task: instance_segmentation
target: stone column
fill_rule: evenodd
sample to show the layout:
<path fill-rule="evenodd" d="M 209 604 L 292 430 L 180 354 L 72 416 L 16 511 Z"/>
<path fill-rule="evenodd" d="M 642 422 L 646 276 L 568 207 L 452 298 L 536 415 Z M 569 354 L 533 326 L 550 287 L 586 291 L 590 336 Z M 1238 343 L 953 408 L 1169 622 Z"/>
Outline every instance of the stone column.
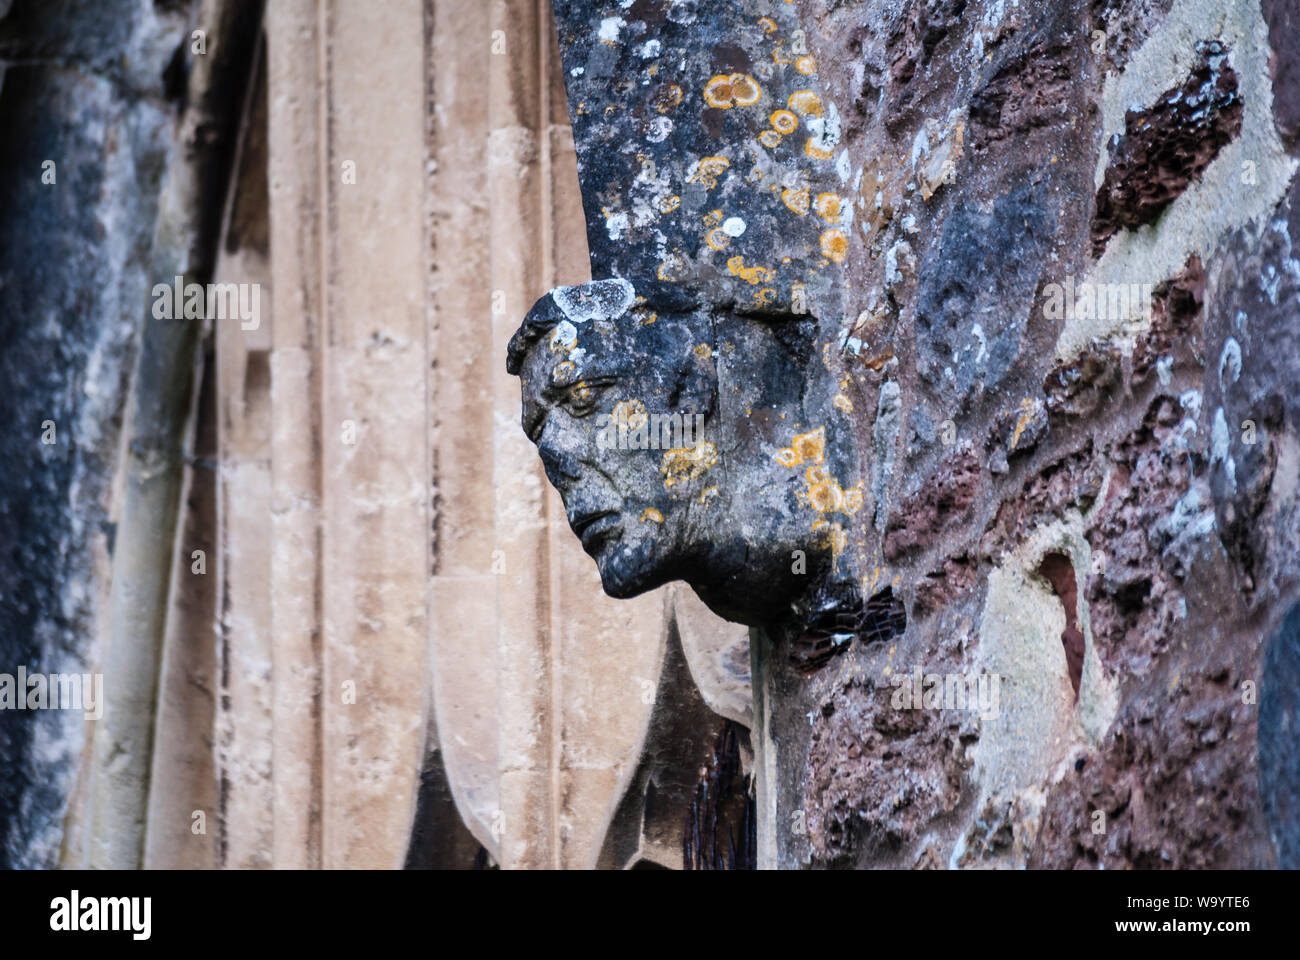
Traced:
<path fill-rule="evenodd" d="M 273 857 L 276 867 L 307 868 L 321 865 L 321 608 L 323 588 L 320 543 L 321 355 L 325 211 L 320 202 L 326 175 L 322 76 L 323 24 L 315 0 L 290 0 L 269 5 L 265 21 L 268 55 L 268 160 L 271 256 L 276 280 L 273 292 L 276 321 L 271 354 L 272 431 L 271 436 L 271 616 L 274 687 L 273 710 Z"/>

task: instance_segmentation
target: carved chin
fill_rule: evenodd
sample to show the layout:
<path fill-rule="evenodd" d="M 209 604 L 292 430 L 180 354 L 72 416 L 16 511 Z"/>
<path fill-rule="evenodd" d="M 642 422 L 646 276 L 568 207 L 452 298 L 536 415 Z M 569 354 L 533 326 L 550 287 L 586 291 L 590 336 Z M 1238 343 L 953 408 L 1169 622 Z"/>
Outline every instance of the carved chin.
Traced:
<path fill-rule="evenodd" d="M 596 558 L 603 588 L 609 596 L 622 599 L 636 596 L 662 584 L 664 580 L 662 572 L 658 569 L 656 543 L 653 539 L 641 539 L 633 540 L 621 539 L 608 545 Z"/>

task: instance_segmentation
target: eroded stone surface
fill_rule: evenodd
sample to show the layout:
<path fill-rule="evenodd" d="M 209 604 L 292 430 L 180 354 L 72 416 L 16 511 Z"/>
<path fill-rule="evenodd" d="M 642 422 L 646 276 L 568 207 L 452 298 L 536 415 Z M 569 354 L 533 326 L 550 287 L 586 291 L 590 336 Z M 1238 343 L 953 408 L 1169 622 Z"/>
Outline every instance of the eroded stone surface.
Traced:
<path fill-rule="evenodd" d="M 801 608 L 799 622 L 757 610 L 755 738 L 761 864 L 789 866 L 1258 866 L 1276 863 L 1290 833 L 1289 754 L 1278 747 L 1257 789 L 1260 672 L 1265 640 L 1294 599 L 1300 457 L 1292 383 L 1298 270 L 1292 251 L 1294 130 L 1283 12 L 1273 3 L 1219 9 L 1201 0 L 1118 0 L 1030 9 L 1017 2 L 798 2 L 772 19 L 774 39 L 802 34 L 816 63 L 819 98 L 840 120 L 834 170 L 853 215 L 839 275 L 843 300 L 819 299 L 803 342 L 800 428 L 833 423 L 840 493 L 861 486 L 861 508 L 839 521 L 856 603 L 888 595 L 903 608 L 875 643 L 841 616 L 839 566 L 812 595 L 781 587 Z M 610 4 L 566 4 L 560 40 L 584 58 L 570 88 L 594 261 L 615 276 L 651 275 L 677 235 L 694 255 L 678 283 L 693 310 L 744 330 L 751 314 L 780 321 L 782 310 L 744 311 L 699 228 L 655 217 L 617 219 L 636 195 L 612 184 L 645 180 L 642 139 L 663 134 L 653 168 L 673 176 L 705 146 L 732 179 L 756 136 L 753 94 L 786 82 L 764 59 L 760 36 L 731 12 L 704 20 L 702 7 L 639 0 L 620 13 Z M 803 232 L 772 235 L 780 220 L 751 220 L 708 198 L 740 203 L 737 181 L 721 177 L 689 196 L 703 225 L 745 245 L 746 266 L 762 246 L 797 263 Z M 699 105 L 671 130 L 652 115 L 688 105 L 653 84 L 634 58 L 660 26 L 679 49 L 701 51 L 678 69 L 697 86 L 723 76 L 723 106 Z M 1000 678 L 1001 709 L 984 715 L 942 704 L 911 713 L 891 703 L 896 679 L 919 666 L 923 675 Z M 772 417 L 752 403 L 743 415 L 717 422 L 722 436 L 764 436 Z M 765 466 L 725 457 L 729 483 L 771 485 Z M 625 123 L 584 73 L 589 65 L 634 104 Z M 759 499 L 751 493 L 720 507 L 741 518 Z M 1280 698 L 1269 709 L 1269 737 L 1288 710 Z M 720 363 L 718 403 L 744 379 L 730 385 Z M 762 600 L 732 595 L 731 612 Z M 765 350 L 741 350 L 761 368 Z"/>
<path fill-rule="evenodd" d="M 1235 72 L 1226 63 L 1226 49 L 1216 40 L 1197 45 L 1200 60 L 1181 87 L 1164 92 L 1153 107 L 1143 112 L 1131 111 L 1126 118 L 1125 133 L 1114 143 L 1105 177 L 1097 195 L 1093 226 L 1094 251 L 1100 253 L 1107 241 L 1118 229 L 1135 227 L 1155 220 L 1168 204 L 1212 161 L 1218 150 L 1240 133 L 1242 108 Z"/>

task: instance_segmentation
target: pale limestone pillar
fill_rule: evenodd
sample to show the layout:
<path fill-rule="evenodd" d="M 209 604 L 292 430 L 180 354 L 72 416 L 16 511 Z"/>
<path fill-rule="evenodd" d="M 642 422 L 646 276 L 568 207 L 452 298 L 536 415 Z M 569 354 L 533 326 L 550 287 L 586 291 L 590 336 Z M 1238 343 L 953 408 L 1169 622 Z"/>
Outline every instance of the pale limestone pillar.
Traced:
<path fill-rule="evenodd" d="M 432 653 L 431 683 L 440 745 L 453 795 L 465 823 L 481 844 L 497 857 L 501 818 L 498 782 L 497 596 L 499 579 L 515 566 L 496 543 L 493 468 L 495 460 L 495 417 L 490 395 L 501 365 L 493 349 L 493 292 L 488 254 L 492 241 L 488 210 L 486 162 L 490 12 L 488 3 L 451 3 L 436 8 L 429 53 L 430 143 L 434 169 L 427 198 L 431 221 L 429 311 L 434 363 L 429 415 L 434 457 L 435 508 L 429 633 Z"/>
<path fill-rule="evenodd" d="M 549 589 L 551 578 L 546 532 L 546 482 L 533 448 L 517 426 L 520 390 L 499 361 L 493 363 L 492 403 L 496 416 L 492 481 L 496 492 L 495 543 L 504 554 L 505 570 L 497 594 L 498 745 L 500 794 L 499 861 L 504 868 L 558 866 L 558 817 L 555 776 L 558 757 L 555 693 L 557 657 Z M 505 356 L 507 344 L 527 306 L 546 288 L 545 264 L 538 255 L 544 171 L 538 161 L 544 99 L 539 88 L 542 42 L 537 3 L 532 0 L 492 0 L 490 26 L 506 49 L 488 59 L 488 128 L 485 157 L 491 236 L 488 252 L 492 294 L 504 308 L 491 314 L 493 361 Z"/>
<path fill-rule="evenodd" d="M 269 351 L 274 320 L 271 304 L 260 304 L 256 330 L 237 318 L 212 321 L 216 353 L 217 408 L 219 453 L 216 574 L 219 588 L 216 628 L 219 676 L 215 743 L 221 779 L 218 853 L 223 867 L 264 868 L 272 866 L 273 826 L 272 752 L 274 743 L 271 605 L 271 528 L 267 520 L 271 505 L 271 411 Z M 264 251 L 223 243 L 214 282 L 255 285 L 270 298 L 270 276 Z M 241 170 L 235 170 L 236 195 L 245 185 Z"/>
<path fill-rule="evenodd" d="M 426 608 L 429 457 L 425 391 L 428 360 L 424 304 L 424 22 L 421 4 L 385 4 L 379 17 L 371 4 L 339 0 L 324 5 L 323 80 L 328 129 L 322 177 L 326 232 L 321 258 L 323 274 L 321 436 L 322 665 L 322 867 L 400 867 L 412 820 L 426 724 Z"/>
<path fill-rule="evenodd" d="M 308 868 L 321 866 L 321 609 L 323 588 L 320 544 L 321 356 L 323 289 L 325 143 L 322 64 L 323 28 L 320 5 L 314 0 L 282 0 L 268 5 L 265 14 L 268 58 L 268 182 L 275 324 L 271 357 L 271 618 L 273 674 L 273 864 L 279 868 Z"/>

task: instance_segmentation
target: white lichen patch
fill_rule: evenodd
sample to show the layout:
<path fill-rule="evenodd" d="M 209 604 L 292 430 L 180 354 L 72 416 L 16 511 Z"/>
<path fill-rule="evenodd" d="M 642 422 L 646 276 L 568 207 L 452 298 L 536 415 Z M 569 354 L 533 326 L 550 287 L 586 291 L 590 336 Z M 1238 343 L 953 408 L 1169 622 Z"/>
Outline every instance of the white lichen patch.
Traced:
<path fill-rule="evenodd" d="M 1235 460 L 1230 453 L 1230 434 L 1223 407 L 1219 406 L 1216 410 L 1211 430 L 1211 464 L 1222 464 L 1230 491 L 1235 495 L 1237 488 L 1235 473 Z"/>
<path fill-rule="evenodd" d="M 1225 390 L 1229 384 L 1236 383 L 1240 376 L 1242 367 L 1242 357 L 1240 345 L 1236 339 L 1230 336 L 1226 339 L 1221 354 L 1218 367 L 1218 376 L 1220 387 Z"/>
<path fill-rule="evenodd" d="M 746 231 L 746 223 L 742 218 L 734 216 L 728 218 L 722 223 L 721 228 L 722 232 L 728 236 L 734 238 L 740 237 Z"/>
<path fill-rule="evenodd" d="M 626 26 L 626 21 L 621 17 L 616 16 L 603 19 L 600 24 L 598 31 L 598 38 L 602 41 L 609 43 L 616 43 L 619 41 L 622 28 Z"/>
<path fill-rule="evenodd" d="M 609 215 L 606 219 L 606 228 L 610 239 L 614 241 L 621 240 L 624 232 L 630 225 L 630 220 L 627 212 L 620 212 Z"/>
<path fill-rule="evenodd" d="M 834 103 L 826 102 L 824 116 L 808 116 L 804 121 L 809 131 L 809 138 L 807 150 L 809 156 L 829 158 L 840 142 L 841 128 L 838 111 Z"/>
<path fill-rule="evenodd" d="M 575 324 L 580 324 L 596 318 L 615 319 L 623 315 L 635 301 L 636 295 L 633 285 L 623 277 L 589 282 L 576 286 L 557 287 L 551 291 L 552 299 L 568 319 Z"/>

